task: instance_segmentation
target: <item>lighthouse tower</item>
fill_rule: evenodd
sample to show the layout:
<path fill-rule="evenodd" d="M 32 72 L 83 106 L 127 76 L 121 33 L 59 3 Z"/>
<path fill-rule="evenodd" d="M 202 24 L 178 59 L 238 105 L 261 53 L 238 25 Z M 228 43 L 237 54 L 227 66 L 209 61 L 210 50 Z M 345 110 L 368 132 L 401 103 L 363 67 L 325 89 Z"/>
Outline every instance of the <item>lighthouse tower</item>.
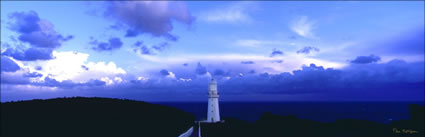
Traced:
<path fill-rule="evenodd" d="M 213 78 L 209 84 L 208 101 L 208 105 L 207 120 L 205 121 L 212 123 L 219 122 L 220 120 L 219 106 L 218 101 L 219 95 L 217 89 L 217 83 Z"/>

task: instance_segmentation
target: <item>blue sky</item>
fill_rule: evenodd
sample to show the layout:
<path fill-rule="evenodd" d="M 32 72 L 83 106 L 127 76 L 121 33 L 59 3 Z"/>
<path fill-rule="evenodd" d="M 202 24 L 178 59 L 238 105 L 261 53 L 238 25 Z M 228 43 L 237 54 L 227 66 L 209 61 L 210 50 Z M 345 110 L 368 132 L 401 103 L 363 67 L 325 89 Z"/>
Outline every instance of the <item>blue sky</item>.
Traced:
<path fill-rule="evenodd" d="M 257 1 L 209 2 L 192 1 L 184 2 L 160 2 L 138 1 L 131 2 L 73 1 L 64 2 L 18 1 L 1 1 L 1 101 L 70 96 L 94 96 L 124 98 L 152 101 L 204 101 L 208 82 L 212 78 L 217 79 L 222 100 L 229 101 L 424 101 L 424 1 L 392 2 L 382 2 L 302 1 L 298 2 L 288 1 L 261 2 Z"/>

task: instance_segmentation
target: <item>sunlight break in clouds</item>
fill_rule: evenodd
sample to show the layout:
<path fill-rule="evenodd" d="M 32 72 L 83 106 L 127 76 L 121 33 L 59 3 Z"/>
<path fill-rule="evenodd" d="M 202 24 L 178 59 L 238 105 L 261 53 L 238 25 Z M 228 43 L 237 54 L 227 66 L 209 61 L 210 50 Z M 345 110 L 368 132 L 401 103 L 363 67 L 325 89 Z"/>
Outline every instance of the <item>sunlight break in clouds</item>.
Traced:
<path fill-rule="evenodd" d="M 121 68 L 117 67 L 114 62 L 87 62 L 89 55 L 84 53 L 75 52 L 69 51 L 71 52 L 61 52 L 53 51 L 54 59 L 46 61 L 33 62 L 28 64 L 27 66 L 23 66 L 33 72 L 38 72 L 44 75 L 39 79 L 43 79 L 46 77 L 50 77 L 59 81 L 70 80 L 77 82 L 86 82 L 92 79 L 100 79 L 106 77 L 112 77 L 109 79 L 113 79 L 115 75 L 126 74 L 126 71 Z M 42 70 L 35 70 L 36 66 L 43 66 Z"/>

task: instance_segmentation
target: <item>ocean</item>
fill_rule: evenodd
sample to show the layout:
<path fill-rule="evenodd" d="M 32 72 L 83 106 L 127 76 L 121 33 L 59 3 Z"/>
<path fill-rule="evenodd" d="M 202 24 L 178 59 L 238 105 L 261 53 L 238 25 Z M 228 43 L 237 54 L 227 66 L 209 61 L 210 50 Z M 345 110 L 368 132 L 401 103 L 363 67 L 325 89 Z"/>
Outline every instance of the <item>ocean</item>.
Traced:
<path fill-rule="evenodd" d="M 287 115 L 295 115 L 297 118 L 313 120 L 323 122 L 331 122 L 340 119 L 349 119 L 368 120 L 383 123 L 390 123 L 391 121 L 409 119 L 410 115 L 408 108 L 409 104 L 418 104 L 423 106 L 425 102 L 220 102 L 219 106 L 221 118 L 235 118 L 253 122 L 261 117 L 261 115 L 266 112 L 271 112 L 272 114 Z M 198 120 L 202 120 L 206 118 L 207 108 L 207 102 L 158 102 L 155 104 L 161 104 L 177 108 L 185 111 L 194 114 Z"/>

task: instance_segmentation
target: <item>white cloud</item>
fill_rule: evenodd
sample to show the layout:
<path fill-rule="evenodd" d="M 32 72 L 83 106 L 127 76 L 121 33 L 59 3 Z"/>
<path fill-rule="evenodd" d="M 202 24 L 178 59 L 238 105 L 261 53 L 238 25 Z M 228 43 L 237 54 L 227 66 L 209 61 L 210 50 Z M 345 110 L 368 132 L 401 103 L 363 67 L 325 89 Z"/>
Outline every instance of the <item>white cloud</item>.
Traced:
<path fill-rule="evenodd" d="M 241 46 L 254 47 L 262 46 L 267 45 L 279 45 L 288 44 L 282 41 L 274 41 L 260 40 L 248 39 L 244 39 L 242 40 L 237 40 L 235 43 L 235 45 Z"/>
<path fill-rule="evenodd" d="M 313 30 L 316 26 L 316 23 L 310 20 L 309 20 L 307 16 L 302 16 L 292 21 L 292 22 L 289 27 L 290 29 L 299 35 L 303 37 L 310 38 L 318 38 L 314 35 Z"/>
<path fill-rule="evenodd" d="M 255 8 L 252 2 L 240 2 L 235 4 L 228 7 L 222 8 L 217 9 L 202 13 L 201 12 L 200 19 L 207 22 L 218 23 L 247 23 L 252 21 L 252 17 L 249 15 L 249 11 L 250 11 Z"/>
<path fill-rule="evenodd" d="M 162 69 L 166 69 L 170 71 L 176 72 L 179 74 L 185 71 L 191 71 L 191 72 L 195 70 L 196 65 L 183 66 L 182 64 L 186 63 L 191 64 L 196 64 L 199 62 L 206 66 L 209 72 L 206 77 L 210 77 L 215 69 L 231 70 L 235 71 L 246 72 L 253 70 L 258 73 L 262 73 L 266 72 L 270 73 L 275 74 L 283 72 L 291 72 L 299 69 L 304 65 L 315 64 L 319 66 L 323 66 L 325 68 L 341 68 L 347 66 L 346 62 L 336 62 L 319 59 L 310 56 L 302 55 L 294 53 L 289 53 L 282 56 L 271 58 L 267 56 L 248 54 L 230 54 L 208 55 L 187 55 L 187 54 L 179 56 L 179 55 L 173 57 L 172 59 L 159 57 L 156 56 L 154 60 L 155 60 L 157 64 L 166 64 L 163 66 L 156 67 L 151 65 L 149 68 L 145 68 L 147 72 L 151 72 L 155 73 Z M 250 65 L 241 64 L 241 61 L 252 61 L 255 63 Z M 283 60 L 282 63 L 276 63 L 276 60 Z"/>
<path fill-rule="evenodd" d="M 87 62 L 89 56 L 88 54 L 76 52 L 61 52 L 53 51 L 54 59 L 45 61 L 23 62 L 22 67 L 28 71 L 33 72 L 38 72 L 44 75 L 36 81 L 41 81 L 47 76 L 48 76 L 59 81 L 67 80 L 71 80 L 75 82 L 86 82 L 92 79 L 102 79 L 107 83 L 118 75 L 126 74 L 126 71 L 121 68 L 117 67 L 114 62 Z M 42 66 L 42 70 L 35 70 L 36 66 Z M 22 62 L 18 63 L 21 64 Z"/>

